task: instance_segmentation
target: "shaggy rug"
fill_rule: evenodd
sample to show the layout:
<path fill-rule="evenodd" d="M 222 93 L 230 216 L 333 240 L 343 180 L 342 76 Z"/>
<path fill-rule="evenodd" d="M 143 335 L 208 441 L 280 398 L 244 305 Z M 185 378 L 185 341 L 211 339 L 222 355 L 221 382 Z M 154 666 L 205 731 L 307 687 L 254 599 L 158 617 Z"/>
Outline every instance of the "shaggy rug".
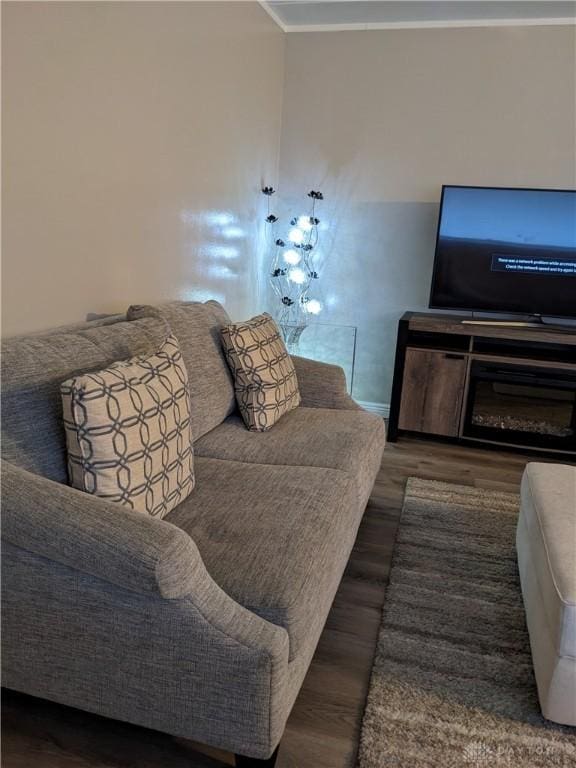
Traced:
<path fill-rule="evenodd" d="M 516 563 L 515 530 L 519 500 L 516 495 L 411 478 L 407 486 L 363 722 L 358 763 L 359 768 L 562 768 L 576 765 L 576 730 L 547 722 L 540 716 Z"/>

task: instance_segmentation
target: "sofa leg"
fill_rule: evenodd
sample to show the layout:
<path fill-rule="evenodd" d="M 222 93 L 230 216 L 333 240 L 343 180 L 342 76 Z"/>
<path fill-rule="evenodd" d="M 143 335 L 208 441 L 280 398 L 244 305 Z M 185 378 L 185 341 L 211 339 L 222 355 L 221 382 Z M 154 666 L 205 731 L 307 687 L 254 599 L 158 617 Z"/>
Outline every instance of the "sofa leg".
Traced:
<path fill-rule="evenodd" d="M 279 748 L 278 746 L 270 758 L 262 760 L 259 759 L 236 755 L 235 760 L 236 768 L 274 768 L 278 755 Z"/>

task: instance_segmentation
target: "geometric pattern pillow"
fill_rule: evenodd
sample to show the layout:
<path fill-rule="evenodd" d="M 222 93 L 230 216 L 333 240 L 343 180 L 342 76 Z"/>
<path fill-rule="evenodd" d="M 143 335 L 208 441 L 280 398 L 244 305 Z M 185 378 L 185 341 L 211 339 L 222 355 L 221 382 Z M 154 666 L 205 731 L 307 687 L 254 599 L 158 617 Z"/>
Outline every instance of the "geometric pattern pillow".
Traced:
<path fill-rule="evenodd" d="M 250 431 L 267 431 L 286 413 L 300 405 L 300 396 L 296 372 L 291 358 L 287 350 L 278 327 L 270 315 L 263 313 L 246 322 L 237 323 L 224 327 L 221 331 L 223 345 L 228 364 L 233 374 L 237 404 L 245 424 Z"/>
<path fill-rule="evenodd" d="M 94 495 L 123 504 L 137 511 L 161 518 L 188 496 L 194 487 L 193 452 L 191 432 L 188 377 L 177 339 L 170 335 L 157 353 L 147 357 L 137 357 L 113 364 L 107 369 L 74 377 L 61 385 L 61 390 L 68 454 L 69 483 L 74 487 Z"/>

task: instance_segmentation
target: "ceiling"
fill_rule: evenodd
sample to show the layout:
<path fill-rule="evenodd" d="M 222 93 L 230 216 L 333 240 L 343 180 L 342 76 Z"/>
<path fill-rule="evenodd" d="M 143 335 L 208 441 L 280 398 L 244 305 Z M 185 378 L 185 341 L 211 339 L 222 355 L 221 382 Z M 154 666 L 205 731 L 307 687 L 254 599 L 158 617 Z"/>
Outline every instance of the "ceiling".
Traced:
<path fill-rule="evenodd" d="M 428 1 L 407 0 L 399 1 L 373 0 L 366 2 L 358 0 L 352 2 L 343 0 L 335 2 L 328 0 L 309 2 L 305 0 L 268 0 L 262 4 L 282 27 L 286 31 L 320 30 L 327 29 L 361 29 L 415 26 L 467 26 L 521 23 L 534 24 L 550 22 L 573 23 L 576 19 L 576 1 L 524 1 L 490 0 L 482 2 L 473 0 Z"/>

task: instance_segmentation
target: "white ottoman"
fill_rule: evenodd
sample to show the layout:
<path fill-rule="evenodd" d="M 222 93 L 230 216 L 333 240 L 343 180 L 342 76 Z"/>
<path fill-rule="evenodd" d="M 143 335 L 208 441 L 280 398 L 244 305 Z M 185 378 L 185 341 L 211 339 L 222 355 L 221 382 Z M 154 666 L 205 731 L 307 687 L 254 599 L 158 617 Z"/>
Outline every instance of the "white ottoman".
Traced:
<path fill-rule="evenodd" d="M 576 725 L 576 467 L 555 464 L 531 463 L 525 468 L 521 488 L 521 506 L 516 539 L 520 577 L 539 698 L 543 716 L 560 724 Z"/>

